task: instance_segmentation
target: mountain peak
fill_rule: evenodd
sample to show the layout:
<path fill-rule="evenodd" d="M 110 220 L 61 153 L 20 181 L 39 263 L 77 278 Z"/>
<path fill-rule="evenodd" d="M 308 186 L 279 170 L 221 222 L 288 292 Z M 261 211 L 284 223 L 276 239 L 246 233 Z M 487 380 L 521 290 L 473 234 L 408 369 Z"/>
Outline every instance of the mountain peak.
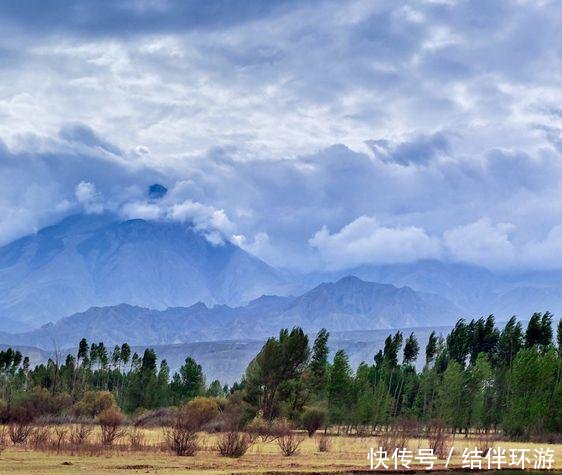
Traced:
<path fill-rule="evenodd" d="M 192 226 L 174 221 L 133 219 L 125 220 L 117 215 L 103 213 L 99 215 L 82 214 L 71 216 L 50 227 L 0 248 L 0 315 L 35 326 L 96 306 L 111 306 L 122 302 L 157 309 L 190 305 L 200 301 L 208 305 L 220 303 L 239 305 L 266 293 L 276 292 L 286 283 L 273 268 L 235 245 L 214 246 Z M 0 329 L 5 327 L 0 318 Z"/>
<path fill-rule="evenodd" d="M 336 284 L 348 284 L 346 285 L 352 284 L 365 283 L 365 281 L 353 275 L 348 275 L 343 277 L 336 281 Z"/>

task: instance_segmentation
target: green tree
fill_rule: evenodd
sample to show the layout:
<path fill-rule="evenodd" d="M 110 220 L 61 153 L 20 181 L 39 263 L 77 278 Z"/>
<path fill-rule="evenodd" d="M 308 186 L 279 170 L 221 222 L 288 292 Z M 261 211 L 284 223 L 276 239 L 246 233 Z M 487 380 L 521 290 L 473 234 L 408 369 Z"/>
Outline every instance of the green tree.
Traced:
<path fill-rule="evenodd" d="M 175 405 L 204 394 L 205 390 L 205 381 L 201 365 L 199 365 L 192 357 L 187 357 L 184 363 L 174 375 L 170 387 L 170 388 Z"/>
<path fill-rule="evenodd" d="M 346 352 L 340 349 L 336 353 L 330 371 L 328 387 L 328 398 L 329 418 L 332 423 L 343 423 L 349 420 L 350 413 L 349 409 L 352 401 L 352 375 L 351 370 Z"/>
<path fill-rule="evenodd" d="M 470 410 L 469 416 L 465 421 L 465 429 L 472 427 L 480 429 L 487 428 L 487 423 L 490 419 L 488 413 L 489 407 L 488 403 L 491 396 L 490 394 L 492 383 L 492 368 L 489 362 L 487 353 L 481 352 L 478 356 L 474 364 L 469 367 L 466 372 L 466 387 L 464 396 L 466 401 L 462 404 L 469 406 Z"/>
<path fill-rule="evenodd" d="M 541 337 L 542 333 L 541 318 L 542 317 L 541 313 L 534 312 L 528 323 L 527 328 L 525 334 L 525 348 L 531 348 L 539 344 Z"/>
<path fill-rule="evenodd" d="M 384 381 L 380 381 L 376 386 L 374 390 L 373 397 L 372 422 L 375 428 L 388 424 L 390 421 L 392 409 L 395 405 L 394 399 L 391 395 L 388 387 Z"/>
<path fill-rule="evenodd" d="M 224 389 L 219 380 L 213 380 L 209 386 L 206 393 L 207 397 L 222 398 L 226 397 L 227 392 Z"/>
<path fill-rule="evenodd" d="M 438 340 L 435 331 L 432 331 L 430 334 L 427 345 L 425 350 L 426 364 L 429 367 L 434 360 L 438 350 Z"/>
<path fill-rule="evenodd" d="M 122 361 L 125 366 L 129 363 L 131 356 L 131 350 L 130 346 L 126 343 L 123 343 L 121 347 L 121 351 L 120 352 Z"/>
<path fill-rule="evenodd" d="M 526 348 L 538 347 L 544 354 L 547 351 L 552 343 L 553 334 L 552 327 L 552 321 L 553 317 L 551 313 L 547 311 L 543 314 L 539 313 L 534 313 L 529 321 L 525 335 L 525 344 Z"/>
<path fill-rule="evenodd" d="M 466 407 L 463 407 L 465 388 L 465 383 L 463 367 L 457 360 L 451 360 L 448 365 L 443 377 L 443 382 L 440 389 L 439 396 L 439 413 L 441 418 L 453 429 L 463 429 L 466 425 Z"/>
<path fill-rule="evenodd" d="M 498 340 L 500 336 L 499 332 L 495 327 L 495 320 L 492 314 L 485 319 L 481 318 L 475 321 L 473 319 L 466 328 L 467 332 L 467 339 L 469 340 L 470 352 L 470 363 L 474 364 L 479 354 L 484 353 L 493 358 L 496 352 Z"/>
<path fill-rule="evenodd" d="M 515 316 L 512 316 L 502 331 L 498 340 L 497 362 L 500 366 L 511 367 L 514 359 L 517 354 L 523 346 L 523 333 L 521 323 L 517 321 Z"/>
<path fill-rule="evenodd" d="M 558 353 L 559 357 L 562 357 L 562 319 L 560 319 L 558 323 L 557 330 L 557 343 Z"/>
<path fill-rule="evenodd" d="M 82 361 L 88 357 L 89 347 L 86 339 L 82 338 L 79 344 L 79 346 L 77 356 L 77 361 Z"/>
<path fill-rule="evenodd" d="M 553 390 L 556 386 L 557 360 L 553 350 L 541 356 L 537 348 L 532 346 L 528 348 L 522 349 L 515 358 L 511 375 L 511 390 L 503 423 L 503 428 L 509 436 L 526 437 L 543 434 L 548 427 L 548 408 L 552 405 L 551 396 Z M 562 401 L 558 400 L 553 402 L 559 406 Z"/>
<path fill-rule="evenodd" d="M 328 378 L 328 359 L 329 349 L 327 343 L 328 343 L 329 333 L 326 329 L 321 329 L 318 333 L 314 342 L 309 367 L 309 386 L 312 393 L 319 399 L 324 399 Z"/>
<path fill-rule="evenodd" d="M 137 357 L 137 363 L 130 376 L 130 380 L 127 389 L 127 393 L 125 397 L 125 403 L 126 409 L 130 412 L 140 408 L 150 409 L 158 406 L 160 396 L 158 392 L 157 355 L 153 349 L 145 349 L 142 359 Z"/>
<path fill-rule="evenodd" d="M 464 320 L 460 318 L 446 340 L 447 344 L 447 350 L 450 357 L 464 367 L 468 355 L 470 351 L 471 343 L 472 343 L 469 329 Z"/>
<path fill-rule="evenodd" d="M 410 364 L 414 362 L 417 358 L 419 353 L 419 345 L 417 340 L 413 332 L 412 332 L 406 340 L 404 347 L 403 360 L 404 364 Z"/>
<path fill-rule="evenodd" d="M 303 394 L 303 387 L 301 378 L 308 365 L 310 354 L 308 338 L 301 328 L 296 327 L 289 331 L 285 329 L 281 330 L 278 338 L 269 338 L 260 351 L 248 367 L 245 374 L 246 402 L 250 403 L 256 410 L 261 410 L 265 419 L 271 419 L 279 415 L 281 404 L 287 404 L 292 410 L 303 405 L 307 401 Z"/>
<path fill-rule="evenodd" d="M 403 334 L 399 331 L 392 336 L 388 336 L 385 341 L 383 353 L 384 362 L 390 367 L 396 367 L 398 364 L 398 356 L 403 340 Z"/>

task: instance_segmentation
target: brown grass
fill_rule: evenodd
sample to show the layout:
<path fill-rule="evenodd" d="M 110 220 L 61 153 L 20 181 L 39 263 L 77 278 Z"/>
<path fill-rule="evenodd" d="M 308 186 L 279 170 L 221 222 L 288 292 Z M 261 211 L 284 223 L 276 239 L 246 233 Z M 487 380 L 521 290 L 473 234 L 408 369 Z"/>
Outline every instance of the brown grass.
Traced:
<path fill-rule="evenodd" d="M 298 453 L 290 457 L 284 457 L 275 441 L 266 443 L 256 440 L 242 457 L 237 458 L 221 457 L 217 448 L 220 434 L 199 433 L 200 449 L 194 456 L 187 458 L 173 456 L 166 446 L 162 428 L 138 429 L 145 439 L 145 446 L 140 450 L 134 450 L 130 445 L 128 437 L 122 438 L 112 446 L 103 446 L 100 442 L 100 427 L 94 426 L 86 441 L 79 447 L 71 443 L 69 435 L 58 453 L 55 446 L 55 427 L 50 427 L 52 444 L 42 449 L 35 449 L 29 444 L 13 445 L 6 436 L 7 447 L 0 455 L 0 475 L 60 475 L 82 473 L 100 475 L 122 475 L 133 472 L 166 475 L 188 472 L 193 475 L 226 475 L 232 473 L 254 474 L 268 472 L 311 472 L 324 473 L 365 471 L 369 468 L 366 456 L 370 447 L 378 447 L 378 440 L 374 437 L 352 437 L 329 435 L 330 450 L 321 454 L 318 449 L 319 435 L 309 439 L 304 432 L 297 432 L 303 439 Z M 463 436 L 455 441 L 455 450 L 451 467 L 460 467 L 463 448 L 474 448 L 474 435 L 467 439 Z M 508 448 L 528 448 L 532 450 L 547 445 L 519 442 L 494 441 L 492 445 Z M 427 438 L 408 440 L 409 449 L 415 450 L 419 447 L 427 448 L 430 444 Z M 556 469 L 562 469 L 562 444 L 547 446 L 555 450 Z M 445 460 L 438 460 L 434 469 L 443 469 Z M 78 426 L 66 426 L 69 434 Z"/>
<path fill-rule="evenodd" d="M 317 437 L 318 445 L 318 451 L 321 452 L 326 452 L 330 451 L 331 443 L 330 437 L 327 435 L 321 435 Z"/>

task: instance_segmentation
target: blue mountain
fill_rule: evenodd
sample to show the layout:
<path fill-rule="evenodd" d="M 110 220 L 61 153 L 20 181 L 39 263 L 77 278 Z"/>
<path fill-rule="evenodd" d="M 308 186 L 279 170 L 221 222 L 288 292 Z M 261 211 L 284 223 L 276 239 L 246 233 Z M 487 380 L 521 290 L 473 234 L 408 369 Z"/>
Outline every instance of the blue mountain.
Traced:
<path fill-rule="evenodd" d="M 436 295 L 413 291 L 409 288 L 363 281 L 351 275 L 332 283 L 323 283 L 299 296 L 263 296 L 242 306 L 217 305 L 210 307 L 200 302 L 188 307 L 173 307 L 162 310 L 157 310 L 125 304 L 102 307 L 94 307 L 29 332 L 17 334 L 0 334 L 0 343 L 31 344 L 44 349 L 51 349 L 53 345 L 64 348 L 74 346 L 83 336 L 90 341 L 103 341 L 108 345 L 121 344 L 124 340 L 133 345 L 160 345 L 207 341 L 261 339 L 277 334 L 281 328 L 301 327 L 308 332 L 314 333 L 323 328 L 333 331 L 364 331 L 408 327 L 437 326 L 443 321 L 454 322 L 461 311 L 448 301 Z"/>
<path fill-rule="evenodd" d="M 96 306 L 116 305 L 124 302 L 154 309 L 191 305 L 197 302 L 238 305 L 267 293 L 285 293 L 285 282 L 279 272 L 230 242 L 217 245 L 211 243 L 190 225 L 166 221 L 124 220 L 113 214 L 85 214 L 73 215 L 54 225 L 0 248 L 0 330 L 14 331 L 15 322 L 22 324 L 22 328 L 39 325 Z"/>

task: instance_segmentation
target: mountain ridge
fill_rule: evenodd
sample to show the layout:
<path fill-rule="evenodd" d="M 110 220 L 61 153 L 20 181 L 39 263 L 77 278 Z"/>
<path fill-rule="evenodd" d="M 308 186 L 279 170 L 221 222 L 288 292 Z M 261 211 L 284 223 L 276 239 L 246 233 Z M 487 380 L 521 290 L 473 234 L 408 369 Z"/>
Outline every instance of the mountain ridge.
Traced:
<path fill-rule="evenodd" d="M 496 315 L 503 319 L 514 314 L 524 318 L 536 311 L 550 310 L 556 314 L 562 313 L 562 271 L 494 272 L 485 268 L 467 264 L 434 260 L 421 260 L 409 263 L 377 265 L 367 264 L 341 271 L 300 273 L 274 268 L 225 239 L 222 244 L 210 242 L 202 231 L 191 224 L 168 220 L 125 219 L 112 212 L 97 214 L 75 214 L 0 248 L 0 331 L 13 333 L 31 330 L 50 321 L 95 307 L 109 307 L 125 303 L 162 311 L 175 308 L 184 308 L 201 301 L 210 306 L 223 305 L 233 308 L 248 305 L 249 309 L 256 306 L 267 313 L 282 305 L 290 306 L 290 296 L 302 296 L 314 287 L 352 275 L 364 281 L 410 288 L 425 303 L 408 317 L 413 324 L 427 305 L 446 309 L 452 303 L 463 316 Z M 380 328 L 392 325 L 394 308 L 389 304 L 377 312 Z M 340 309 L 325 323 L 338 328 L 338 322 L 345 318 L 345 311 Z M 415 310 L 415 297 L 406 289 L 399 296 Z M 326 305 L 330 302 L 331 287 L 322 287 L 317 293 L 325 292 Z M 320 320 L 324 316 L 311 308 L 309 318 Z M 210 312 L 214 315 L 230 311 L 220 307 Z M 315 305 L 310 294 L 304 305 Z M 287 307 L 286 319 L 296 318 Z M 439 324 L 448 324 L 445 311 Z M 375 302 L 364 301 L 365 305 L 373 307 Z M 385 296 L 381 286 L 379 296 Z M 354 285 L 352 279 L 346 284 Z"/>
<path fill-rule="evenodd" d="M 281 291 L 287 284 L 279 272 L 267 264 L 228 241 L 218 244 L 211 243 L 194 226 L 171 221 L 123 220 L 110 212 L 99 215 L 73 215 L 32 235 L 26 236 L 0 248 L 0 313 L 10 322 L 17 321 L 36 326 L 91 307 L 115 305 L 124 302 L 162 309 L 172 306 L 187 306 L 197 302 L 242 304 L 269 291 Z M 13 329 L 14 325 L 3 327 Z"/>
<path fill-rule="evenodd" d="M 439 325 L 443 318 L 452 320 L 459 316 L 460 310 L 445 299 L 439 297 L 416 292 L 409 288 L 364 281 L 350 276 L 333 283 L 324 283 L 299 296 L 262 296 L 243 306 L 214 305 L 210 307 L 201 302 L 185 307 L 170 307 L 164 310 L 152 309 L 123 303 L 115 306 L 93 307 L 84 312 L 74 314 L 30 332 L 15 334 L 0 334 L 0 341 L 31 344 L 44 348 L 53 342 L 62 347 L 71 346 L 84 337 L 92 341 L 103 341 L 108 345 L 119 344 L 125 340 L 133 345 L 151 345 L 224 340 L 226 335 L 231 340 L 253 338 L 265 338 L 277 333 L 280 328 L 299 326 L 310 332 L 325 328 L 331 331 L 374 330 L 426 325 Z"/>

